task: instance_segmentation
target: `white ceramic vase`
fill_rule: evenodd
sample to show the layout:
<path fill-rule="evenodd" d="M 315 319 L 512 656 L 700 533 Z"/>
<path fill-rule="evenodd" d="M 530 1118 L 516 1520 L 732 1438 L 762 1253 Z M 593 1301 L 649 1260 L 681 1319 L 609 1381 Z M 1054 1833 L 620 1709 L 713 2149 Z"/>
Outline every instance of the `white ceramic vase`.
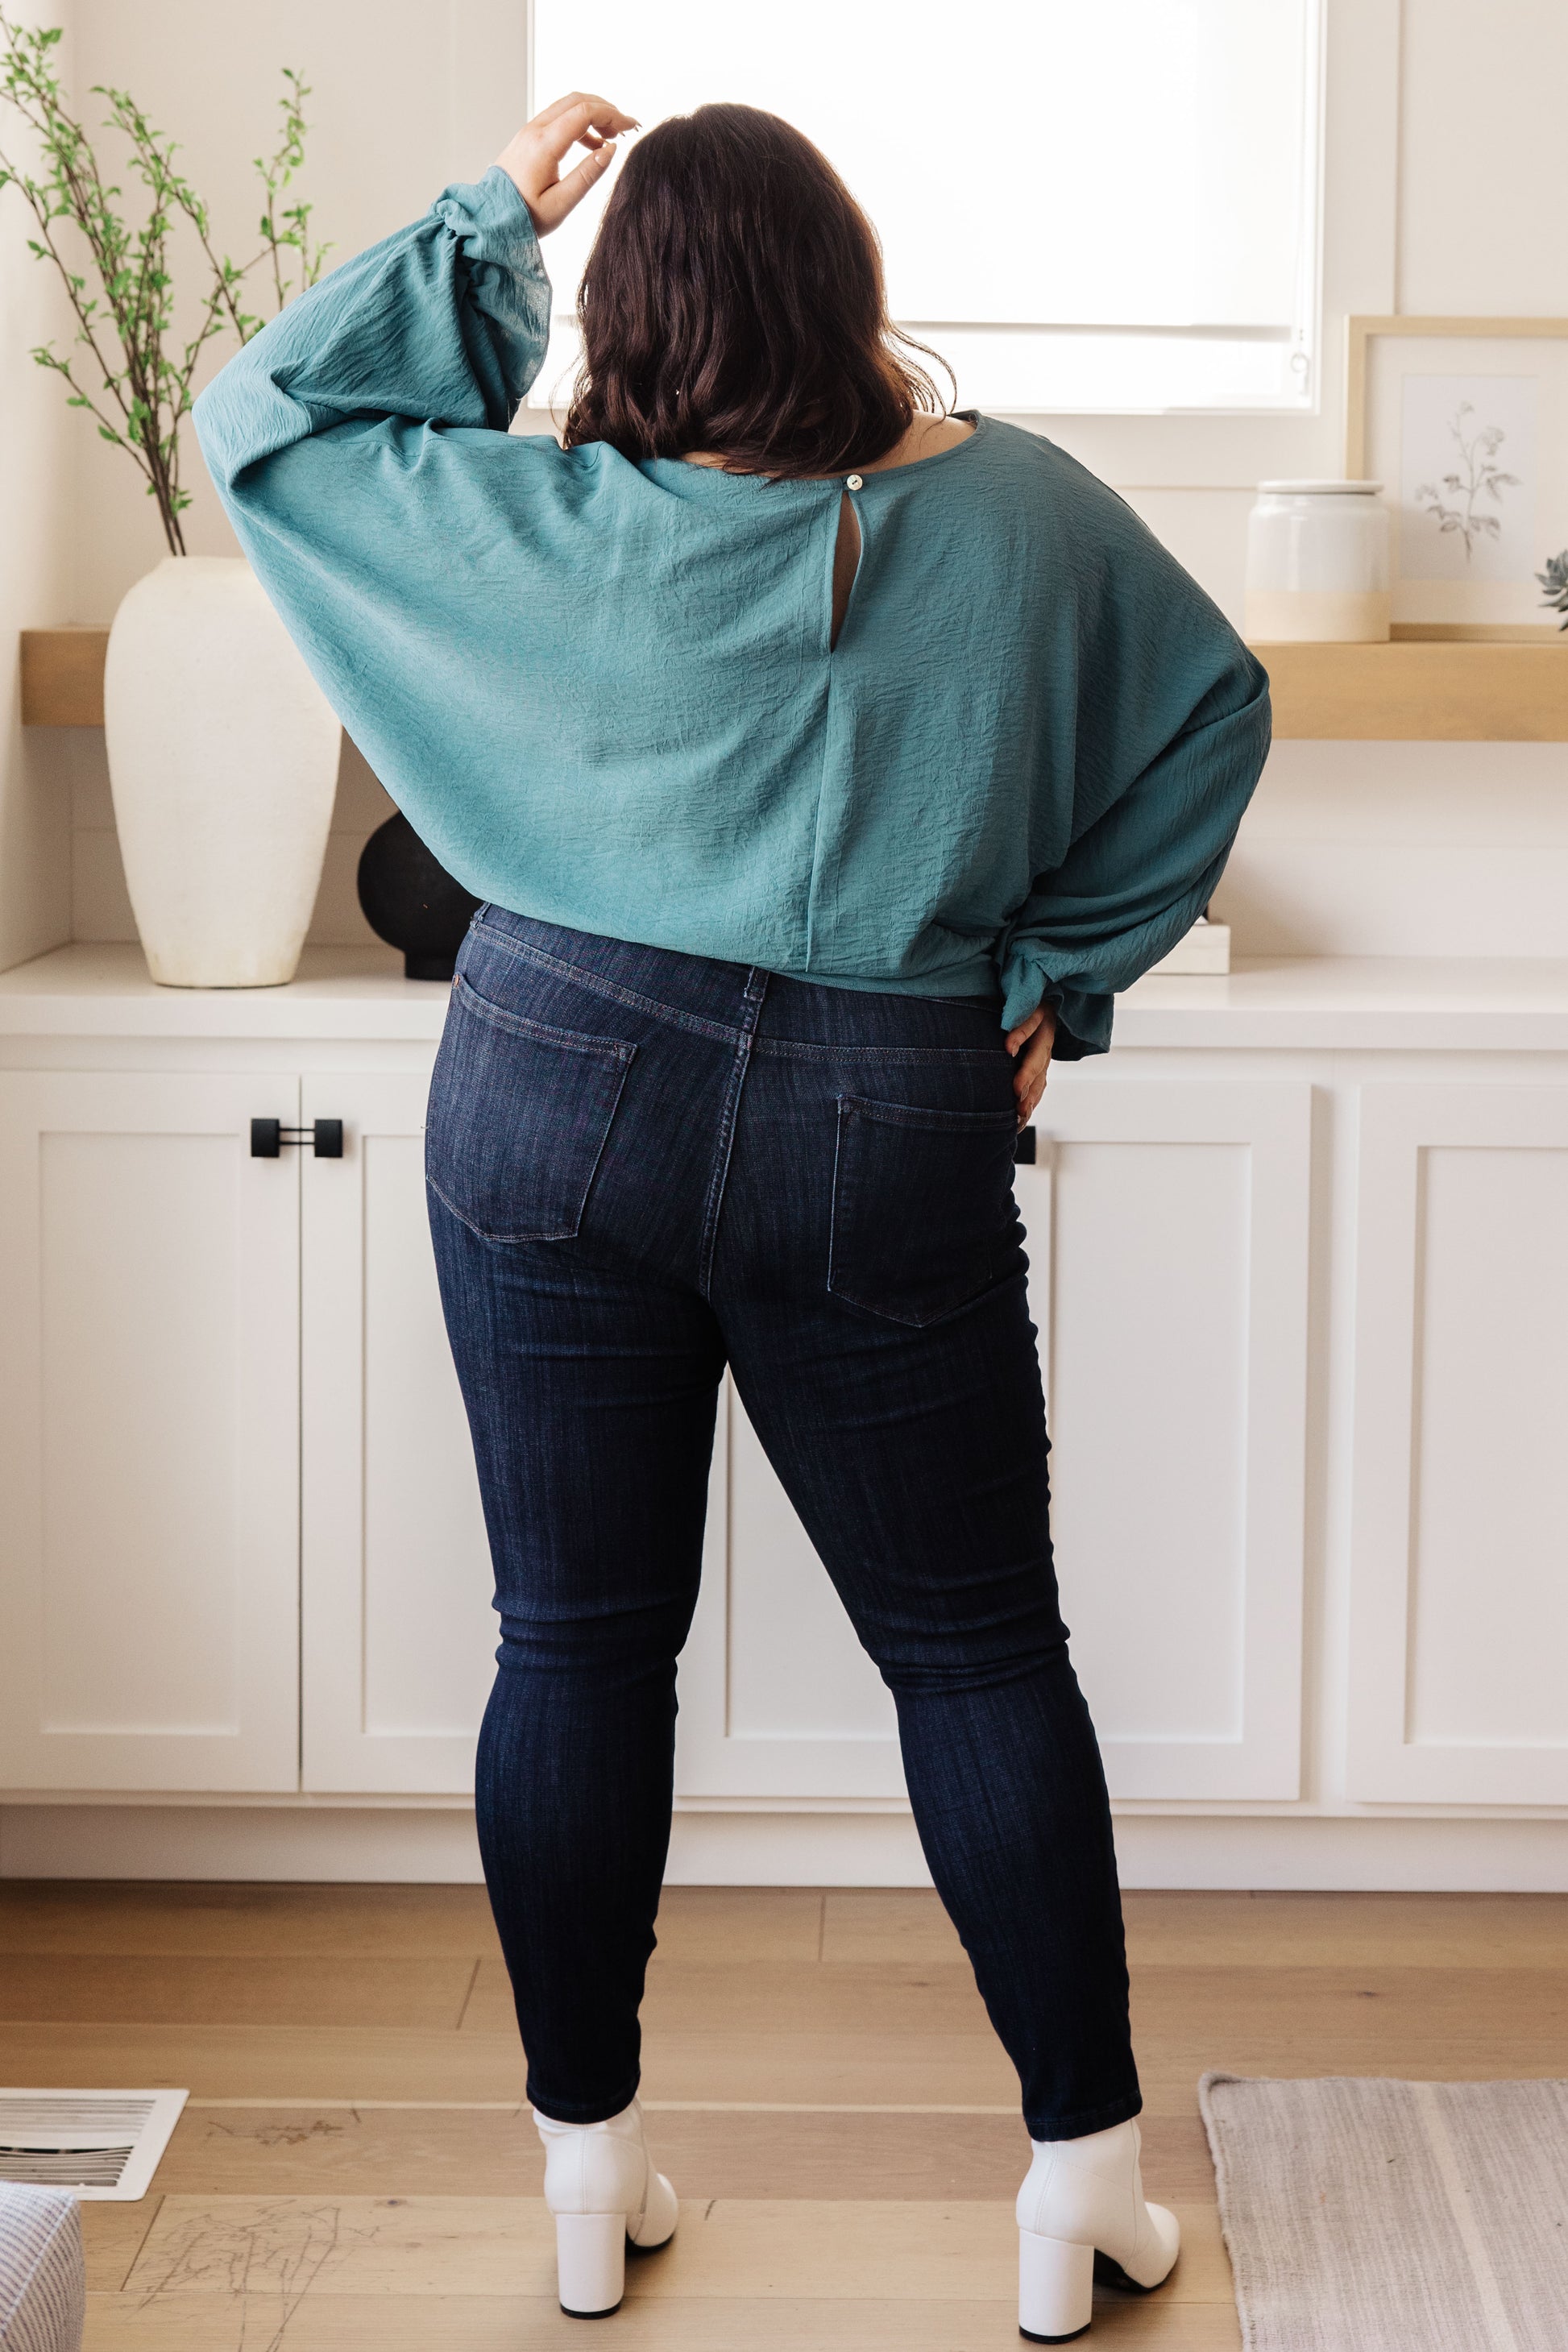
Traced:
<path fill-rule="evenodd" d="M 1311 479 L 1263 481 L 1248 520 L 1245 628 L 1247 639 L 1258 642 L 1385 641 L 1390 635 L 1389 513 L 1378 496 L 1384 485 L 1373 480 Z"/>
<path fill-rule="evenodd" d="M 279 986 L 293 978 L 314 905 L 331 816 L 341 742 L 340 724 L 250 568 L 241 558 L 167 558 L 126 593 L 110 626 L 104 682 L 105 733 L 113 803 L 132 906 L 153 979 L 165 985 L 193 987 Z"/>

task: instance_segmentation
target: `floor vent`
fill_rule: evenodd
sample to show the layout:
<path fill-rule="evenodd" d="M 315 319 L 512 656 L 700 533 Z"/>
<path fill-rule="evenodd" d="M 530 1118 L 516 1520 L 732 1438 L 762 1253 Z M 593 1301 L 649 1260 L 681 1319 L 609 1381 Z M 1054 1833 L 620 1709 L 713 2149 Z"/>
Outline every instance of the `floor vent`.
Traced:
<path fill-rule="evenodd" d="M 68 2189 L 85 2200 L 131 2201 L 144 2197 L 188 2095 L 185 2090 L 124 2091 L 0 2089 L 0 2181 Z"/>

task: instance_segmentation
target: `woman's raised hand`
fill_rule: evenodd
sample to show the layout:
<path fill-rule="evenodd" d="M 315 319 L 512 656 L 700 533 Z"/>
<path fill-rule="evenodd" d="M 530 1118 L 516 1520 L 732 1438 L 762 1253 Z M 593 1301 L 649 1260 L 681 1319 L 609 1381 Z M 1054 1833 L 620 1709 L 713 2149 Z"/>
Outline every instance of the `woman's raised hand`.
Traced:
<path fill-rule="evenodd" d="M 637 121 L 597 95 L 573 92 L 545 109 L 520 130 L 496 162 L 516 184 L 541 237 L 558 226 L 608 170 L 616 152 L 615 137 L 637 128 Z M 563 178 L 560 167 L 573 147 L 580 144 L 590 152 Z"/>

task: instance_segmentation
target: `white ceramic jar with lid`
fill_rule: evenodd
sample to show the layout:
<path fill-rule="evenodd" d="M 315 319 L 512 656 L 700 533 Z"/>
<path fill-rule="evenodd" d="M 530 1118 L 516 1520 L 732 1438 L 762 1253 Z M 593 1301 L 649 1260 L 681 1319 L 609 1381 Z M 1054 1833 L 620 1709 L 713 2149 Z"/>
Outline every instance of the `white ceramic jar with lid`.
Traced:
<path fill-rule="evenodd" d="M 1389 518 L 1378 481 L 1279 480 L 1261 482 L 1248 522 L 1245 635 L 1255 642 L 1386 640 L 1390 634 Z"/>

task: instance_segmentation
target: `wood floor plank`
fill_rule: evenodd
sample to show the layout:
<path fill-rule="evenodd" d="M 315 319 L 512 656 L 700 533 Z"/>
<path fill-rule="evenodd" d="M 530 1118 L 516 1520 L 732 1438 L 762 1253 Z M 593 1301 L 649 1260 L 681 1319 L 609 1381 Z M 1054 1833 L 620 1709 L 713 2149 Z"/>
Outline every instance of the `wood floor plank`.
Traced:
<path fill-rule="evenodd" d="M 1134 2029 L 1145 2073 L 1201 2072 L 1205 2066 L 1279 2074 L 1382 2073 L 1444 2080 L 1568 2073 L 1568 1979 L 1561 1970 L 1447 1969 L 1268 1969 L 1245 1979 L 1239 1973 L 1147 1968 L 1134 1973 Z"/>
<path fill-rule="evenodd" d="M 554 2282 L 554 2225 L 542 2200 L 493 2197 L 374 2199 L 203 2199 L 167 2194 L 125 2283 L 125 2291 L 166 2303 L 184 2295 L 549 2295 Z M 627 2265 L 626 2299 L 783 2296 L 914 2304 L 1008 2294 L 1016 2276 L 1016 2238 L 1011 2201 L 755 2200 L 717 2199 L 686 2205 L 675 2237 L 664 2250 Z M 1163 2299 L 1174 2303 L 1228 2303 L 1231 2284 L 1213 2207 L 1181 2208 L 1184 2252 Z"/>
<path fill-rule="evenodd" d="M 162 2172 L 158 2188 L 140 2200 L 128 2202 L 84 2201 L 79 2206 L 82 2227 L 87 2283 L 89 2290 L 116 2291 L 121 2288 L 153 2226 L 162 2202 Z"/>
<path fill-rule="evenodd" d="M 324 2296 L 264 2310 L 252 2299 L 194 2294 L 152 2300 L 126 2294 L 89 2296 L 85 2352 L 582 2352 L 583 2323 L 562 2315 L 554 2298 Z M 916 2305 L 790 2298 L 667 2297 L 628 2301 L 614 2318 L 614 2352 L 1017 2352 L 1016 2309 L 1009 2298 Z M 1097 2294 L 1092 2345 L 1136 2344 L 1140 2352 L 1236 2352 L 1241 2339 L 1233 2307 Z"/>
<path fill-rule="evenodd" d="M 1419 1964 L 1433 1967 L 1561 1967 L 1568 1951 L 1568 1895 L 1248 1893 L 1129 1890 L 1122 1896 L 1131 1964 L 1200 1966 L 1206 1969 Z M 834 1889 L 824 1897 L 823 1958 L 839 1962 L 962 1962 L 965 1955 L 933 1890 Z"/>
<path fill-rule="evenodd" d="M 890 2100 L 912 2105 L 995 2105 L 1011 2114 L 1018 2099 L 1017 2077 L 993 2035 L 945 2033 L 817 2033 L 713 2032 L 697 2030 L 650 2032 L 644 2045 L 644 2082 L 649 2099 L 781 2101 L 828 2105 L 876 2105 Z"/>
<path fill-rule="evenodd" d="M 1148 2030 L 1158 2032 L 1177 2022 L 1231 2014 L 1273 2029 L 1301 2014 L 1304 2002 L 1317 2013 L 1340 2013 L 1377 2021 L 1384 2015 L 1406 2016 L 1438 2032 L 1468 2017 L 1483 2030 L 1530 2020 L 1533 2027 L 1551 2028 L 1568 2018 L 1568 1949 L 1554 1968 L 1509 1969 L 1394 1965 L 1281 1967 L 1258 1971 L 1251 1983 L 1234 1980 L 1239 1973 L 1187 1966 L 1142 1966 L 1134 1974 L 1134 1996 Z"/>
<path fill-rule="evenodd" d="M 1016 2231 L 1011 2198 L 1005 2202 L 769 2201 L 716 2200 L 696 2218 L 689 2213 L 661 2261 L 635 2265 L 627 2292 L 663 2295 L 802 2294 L 879 2301 L 961 2299 L 981 2293 L 1011 2294 L 1016 2271 Z M 1185 2241 L 1182 2260 L 1165 2294 L 1166 2302 L 1229 2303 L 1232 2290 L 1215 2207 L 1179 2209 Z"/>
<path fill-rule="evenodd" d="M 870 1964 L 910 1963 L 967 1964 L 963 1948 L 934 1891 L 917 1889 L 828 1889 L 824 1898 L 822 1957 L 826 1962 Z"/>
<path fill-rule="evenodd" d="M 499 1949 L 486 1891 L 479 1885 L 324 1885 L 0 1881 L 0 1953 L 93 1953 L 262 1958 L 499 1957 Z M 658 1925 L 660 1955 L 720 1962 L 752 1958 L 808 1962 L 818 1958 L 824 1895 L 808 1888 L 671 1887 L 664 1889 Z"/>
<path fill-rule="evenodd" d="M 992 2030 L 966 1959 L 957 1966 L 890 1962 L 878 1966 L 795 1963 L 758 1958 L 727 1965 L 673 1959 L 650 1966 L 642 2015 L 646 2032 L 682 2032 L 710 2024 L 721 2030 L 796 2032 L 953 2032 L 986 2036 Z M 463 2021 L 463 2031 L 500 2033 L 514 2015 L 510 1988 L 500 1960 L 482 1963 Z"/>
<path fill-rule="evenodd" d="M 0 2079 L 34 2084 L 176 2085 L 205 2097 L 260 2097 L 283 2104 L 331 2099 L 491 2100 L 522 2095 L 523 2063 L 515 2034 L 431 2033 L 389 2029 L 68 2023 L 0 2023 Z M 694 2031 L 648 2033 L 645 2046 L 644 2090 L 650 2099 L 711 2102 L 760 2101 L 828 2105 L 995 2105 L 1011 2114 L 1017 2099 L 1017 2081 L 994 2036 L 773 2033 Z"/>
<path fill-rule="evenodd" d="M 163 2189 L 189 2194 L 540 2194 L 543 2156 L 528 2110 L 521 2105 L 510 2114 L 419 2110 L 187 2108 L 159 2169 Z M 657 2160 L 689 2201 L 721 2197 L 995 2200 L 1014 2194 L 1029 2158 L 1024 2126 L 1018 2117 L 655 2111 L 647 2118 Z M 1145 2160 L 1153 2195 L 1212 2195 L 1206 2153 L 1199 2168 L 1152 2147 Z"/>
<path fill-rule="evenodd" d="M 1130 1891 L 1122 1896 L 1132 1964 L 1189 1965 L 1211 1969 L 1415 1965 L 1429 1968 L 1561 1968 L 1568 1952 L 1568 1895 L 1267 1892 L 1253 1894 Z"/>
<path fill-rule="evenodd" d="M 218 2024 L 236 2020 L 249 2027 L 452 2028 L 504 2041 L 511 2032 L 511 1997 L 500 1963 L 455 1958 L 311 1960 L 74 1955 L 0 1957 L 0 2019 L 23 2023 Z M 1568 2046 L 1568 1976 L 1560 1969 L 1472 1969 L 1455 1964 L 1443 1967 L 1271 1968 L 1237 1983 L 1229 1971 L 1149 1964 L 1134 1969 L 1135 2016 L 1143 2040 L 1219 2032 L 1226 2042 L 1290 2042 L 1325 2032 L 1343 2051 L 1441 2043 L 1481 2052 L 1528 2038 L 1557 2053 L 1546 2065 L 1552 2072 Z M 956 2034 L 985 2040 L 991 2032 L 966 1966 L 758 1963 L 714 1966 L 673 1962 L 652 1971 L 644 2017 L 650 2037 L 680 2036 L 698 2028 L 772 2034 Z"/>
<path fill-rule="evenodd" d="M 0 1881 L 0 1953 L 29 1952 L 309 1958 L 478 1957 L 499 1950 L 485 1889 L 479 1885 L 356 1885 L 201 1883 Z"/>
<path fill-rule="evenodd" d="M 528 2111 L 521 2103 L 510 2112 L 300 2106 L 187 2106 L 158 2171 L 161 2189 L 188 2195 L 538 2195 L 543 2158 Z M 1029 2158 L 1019 2116 L 655 2110 L 647 2116 L 651 2145 L 683 2198 L 1005 2200 L 1014 2194 Z M 1201 2123 L 1194 2114 L 1144 2119 L 1143 2170 L 1149 2194 L 1168 2204 L 1213 2201 L 1213 2171 Z"/>
<path fill-rule="evenodd" d="M 663 1893 L 657 1924 L 658 1946 L 654 1962 L 696 1961 L 710 1965 L 756 1961 L 793 1965 L 814 1964 L 820 1956 L 824 1896 L 820 1890 L 805 1888 L 691 1887 L 667 1887 Z"/>
<path fill-rule="evenodd" d="M 127 2290 L 167 2302 L 185 2294 L 309 2295 L 546 2295 L 553 2287 L 552 2224 L 542 2200 L 490 2197 L 385 2199 L 325 2198 L 166 2198 L 126 2284 Z"/>
<path fill-rule="evenodd" d="M 0 1955 L 0 2021 L 211 2025 L 237 2020 L 255 2026 L 379 2026 L 424 2030 L 458 2029 L 479 1961 L 476 1956 L 373 1958 L 100 1955 L 78 1953 Z"/>
<path fill-rule="evenodd" d="M 528 2111 L 521 2105 L 511 2113 L 296 2107 L 186 2109 L 159 2171 L 160 2185 L 172 2192 L 238 2194 L 538 2194 L 543 2160 Z M 657 2158 L 685 2197 L 805 2198 L 869 2195 L 883 2199 L 988 2200 L 1013 2195 L 1028 2160 L 1024 2127 L 1018 2116 L 655 2111 L 647 2118 Z M 1202 2126 L 1194 2115 L 1144 2120 L 1143 2170 L 1150 2194 L 1169 2204 L 1213 2200 L 1213 2171 Z"/>
<path fill-rule="evenodd" d="M 522 2096 L 524 2068 L 515 2034 L 499 2037 L 352 2027 L 285 2029 L 242 2025 L 77 2024 L 0 2022 L 0 2079 L 33 2085 L 178 2086 L 208 2097 L 258 2097 L 287 2102 L 334 2099 L 489 2100 Z"/>
<path fill-rule="evenodd" d="M 478 1885 L 320 1885 L 9 1881 L 0 1883 L 0 1952 L 232 1953 L 253 1957 L 495 1955 L 497 1948 L 485 1890 Z M 1123 1897 L 1133 1959 L 1214 1968 L 1415 1963 L 1426 1966 L 1559 1967 L 1568 1945 L 1568 1895 L 1201 1892 L 1131 1890 Z M 825 1961 L 961 1961 L 963 1951 L 934 1893 L 921 1889 L 677 1888 L 665 1889 L 659 1921 L 660 1948 L 668 1957 L 807 1958 L 818 1933 Z"/>
<path fill-rule="evenodd" d="M 158 2182 L 166 2191 L 193 2195 L 536 2195 L 542 2192 L 542 2155 L 527 2105 L 521 2101 L 508 2112 L 452 2109 L 325 2107 L 300 2105 L 271 2106 L 185 2106 L 159 2168 Z"/>
<path fill-rule="evenodd" d="M 259 2097 L 282 2104 L 331 2099 L 489 2100 L 521 2096 L 523 2066 L 515 2035 L 359 2028 L 21 2022 L 0 2024 L 0 2079 L 40 2084 L 180 2085 L 204 2097 Z M 1140 2030 L 1140 2064 L 1147 2107 L 1162 2117 L 1193 2113 L 1198 2075 L 1208 2066 L 1260 2074 L 1394 2074 L 1436 2080 L 1510 2079 L 1568 2074 L 1568 2035 L 1560 2023 L 1501 2009 L 1430 2023 L 1415 2005 L 1308 2000 L 1261 2021 L 1225 2011 Z M 651 2100 L 992 2106 L 1013 2111 L 1017 2081 L 991 2034 L 785 2033 L 650 2030 L 645 2046 L 644 2092 Z"/>

